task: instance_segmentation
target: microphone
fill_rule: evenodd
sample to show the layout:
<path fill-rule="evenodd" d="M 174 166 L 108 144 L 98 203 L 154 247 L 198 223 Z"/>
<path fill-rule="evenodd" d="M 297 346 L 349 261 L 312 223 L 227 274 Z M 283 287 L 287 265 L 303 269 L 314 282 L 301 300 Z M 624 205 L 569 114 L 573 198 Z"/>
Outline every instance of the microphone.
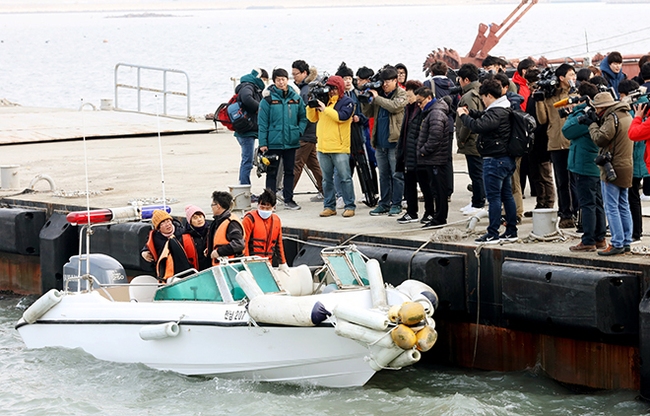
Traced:
<path fill-rule="evenodd" d="M 568 104 L 569 104 L 569 99 L 568 97 L 554 103 L 553 106 L 555 108 L 557 108 L 565 106 Z"/>

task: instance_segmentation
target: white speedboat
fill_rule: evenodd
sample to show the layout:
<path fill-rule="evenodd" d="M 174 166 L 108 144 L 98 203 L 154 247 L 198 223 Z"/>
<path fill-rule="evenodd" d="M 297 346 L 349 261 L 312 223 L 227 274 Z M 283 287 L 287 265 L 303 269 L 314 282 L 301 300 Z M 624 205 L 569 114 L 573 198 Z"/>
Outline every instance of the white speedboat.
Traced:
<path fill-rule="evenodd" d="M 155 369 L 172 371 L 186 375 L 215 376 L 338 387 L 362 386 L 381 368 L 398 368 L 418 362 L 421 352 L 430 349 L 437 337 L 432 315 L 437 299 L 432 289 L 420 282 L 409 279 L 396 288 L 384 286 L 378 261 L 365 258 L 352 246 L 323 250 L 324 265 L 315 279 L 307 265 L 281 270 L 273 269 L 267 260 L 253 257 L 227 262 L 200 272 L 192 271 L 163 286 L 152 276 L 138 276 L 129 283 L 113 283 L 125 280 L 122 266 L 110 257 L 99 254 L 74 256 L 69 267 L 80 271 L 76 277 L 64 272 L 66 279 L 64 291 L 50 290 L 26 310 L 16 327 L 28 348 L 58 347 L 80 348 L 99 359 L 125 363 L 142 363 Z M 99 275 L 109 276 L 109 283 L 100 283 Z"/>

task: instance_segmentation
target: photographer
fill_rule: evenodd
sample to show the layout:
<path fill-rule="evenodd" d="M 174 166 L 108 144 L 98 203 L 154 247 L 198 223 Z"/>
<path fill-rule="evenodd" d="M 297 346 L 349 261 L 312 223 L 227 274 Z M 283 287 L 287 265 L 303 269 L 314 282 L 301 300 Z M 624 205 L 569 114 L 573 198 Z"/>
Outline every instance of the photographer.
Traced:
<path fill-rule="evenodd" d="M 368 90 L 372 98 L 368 103 L 361 102 L 362 112 L 368 117 L 375 117 L 371 135 L 371 142 L 376 152 L 377 163 L 379 171 L 380 187 L 380 200 L 377 207 L 369 213 L 374 216 L 386 214 L 390 216 L 398 216 L 402 210 L 401 204 L 404 184 L 402 173 L 396 171 L 396 148 L 404 115 L 404 109 L 408 102 L 405 89 L 398 88 L 397 71 L 394 67 L 388 66 L 379 73 L 382 84 L 379 91 L 372 89 Z"/>
<path fill-rule="evenodd" d="M 345 95 L 345 85 L 342 77 L 335 75 L 328 78 L 325 86 L 329 86 L 327 104 L 318 99 L 318 107 L 307 107 L 307 117 L 311 122 L 316 123 L 318 142 L 317 146 L 319 163 L 321 167 L 323 176 L 324 210 L 320 213 L 320 217 L 328 217 L 336 215 L 336 200 L 334 180 L 334 169 L 335 167 L 340 179 L 341 192 L 345 206 L 343 216 L 347 218 L 354 216 L 356 207 L 354 191 L 349 160 L 350 149 L 351 125 L 354 112 L 354 104 L 351 98 Z"/>
<path fill-rule="evenodd" d="M 587 102 L 582 102 L 575 106 L 567 118 L 562 129 L 562 133 L 570 142 L 568 161 L 568 169 L 574 175 L 576 183 L 576 191 L 578 199 L 583 231 L 581 242 L 574 246 L 568 247 L 571 252 L 593 252 L 597 250 L 606 248 L 605 236 L 606 232 L 606 221 L 602 197 L 600 181 L 600 171 L 594 160 L 598 157 L 599 149 L 591 139 L 587 125 L 579 123 L 580 117 L 584 117 L 588 111 L 594 111 Z M 593 99 L 598 92 L 598 87 L 584 80 L 578 89 L 578 94 Z"/>
<path fill-rule="evenodd" d="M 628 188 L 632 185 L 633 163 L 632 157 L 633 151 L 633 142 L 627 137 L 632 118 L 629 112 L 629 104 L 615 101 L 610 92 L 601 92 L 595 96 L 592 105 L 596 109 L 580 119 L 581 123 L 588 124 L 591 138 L 601 151 L 596 161 L 601 170 L 601 185 L 604 207 L 611 234 L 611 244 L 604 250 L 597 253 L 606 256 L 622 254 L 629 250 L 632 239 L 632 222 L 628 199 Z"/>
<path fill-rule="evenodd" d="M 558 214 L 560 218 L 559 228 L 571 228 L 575 227 L 574 217 L 578 210 L 577 197 L 575 193 L 575 184 L 571 185 L 572 180 L 567 165 L 570 142 L 562 134 L 562 129 L 564 122 L 560 117 L 557 110 L 553 107 L 554 103 L 568 97 L 570 90 L 575 83 L 576 77 L 574 68 L 568 64 L 562 64 L 555 70 L 554 75 L 551 79 L 542 79 L 537 84 L 542 87 L 534 93 L 534 97 L 543 99 L 536 102 L 537 121 L 541 124 L 548 124 L 547 130 L 548 136 L 548 147 L 553 167 L 558 203 Z"/>

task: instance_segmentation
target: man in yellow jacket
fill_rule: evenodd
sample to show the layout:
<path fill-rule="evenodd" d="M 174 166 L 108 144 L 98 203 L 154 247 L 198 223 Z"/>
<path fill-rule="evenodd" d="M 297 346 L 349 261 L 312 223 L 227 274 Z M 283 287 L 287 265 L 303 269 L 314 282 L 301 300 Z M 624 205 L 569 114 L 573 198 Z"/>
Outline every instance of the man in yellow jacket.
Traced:
<path fill-rule="evenodd" d="M 324 209 L 320 214 L 321 218 L 336 215 L 336 199 L 334 181 L 334 168 L 336 168 L 340 181 L 340 188 L 345 205 L 343 215 L 347 218 L 354 216 L 356 207 L 354 191 L 349 160 L 350 148 L 350 127 L 354 110 L 354 104 L 351 98 L 345 95 L 345 85 L 342 77 L 334 75 L 328 78 L 326 85 L 330 87 L 328 104 L 318 100 L 318 107 L 313 108 L 307 107 L 307 117 L 310 122 L 317 123 L 316 132 L 318 139 L 317 147 L 318 157 L 323 176 Z"/>

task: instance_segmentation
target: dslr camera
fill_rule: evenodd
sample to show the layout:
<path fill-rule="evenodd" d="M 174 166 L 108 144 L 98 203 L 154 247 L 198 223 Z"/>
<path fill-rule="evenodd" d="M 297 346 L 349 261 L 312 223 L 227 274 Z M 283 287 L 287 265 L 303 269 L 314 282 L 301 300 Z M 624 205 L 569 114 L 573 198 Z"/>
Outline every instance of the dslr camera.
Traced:
<path fill-rule="evenodd" d="M 594 161 L 597 165 L 602 167 L 605 173 L 606 180 L 609 182 L 612 182 L 618 178 L 612 164 L 612 156 L 611 152 L 607 151 L 601 153 L 596 157 Z"/>
<path fill-rule="evenodd" d="M 533 99 L 537 101 L 542 101 L 547 98 L 553 97 L 556 93 L 558 87 L 559 81 L 555 75 L 553 70 L 549 67 L 546 67 L 540 74 L 539 80 L 537 84 L 538 89 L 533 92 Z"/>
<path fill-rule="evenodd" d="M 255 148 L 255 154 L 253 160 L 254 164 L 257 169 L 256 173 L 258 178 L 267 172 L 270 165 L 276 165 L 279 160 L 279 155 L 275 154 L 270 155 L 266 155 L 266 153 L 260 153 L 259 148 Z"/>
<path fill-rule="evenodd" d="M 327 105 L 329 100 L 329 96 L 330 86 L 326 85 L 328 77 L 326 76 L 320 76 L 309 84 L 307 105 L 311 108 L 315 108 L 319 107 L 318 101 L 319 100 Z"/>
<path fill-rule="evenodd" d="M 362 92 L 358 94 L 359 101 L 366 104 L 371 102 L 373 97 L 370 91 L 371 89 L 375 90 L 379 90 L 383 85 L 383 81 L 380 77 L 381 71 L 380 69 L 378 72 L 371 77 L 369 81 L 361 86 Z"/>

